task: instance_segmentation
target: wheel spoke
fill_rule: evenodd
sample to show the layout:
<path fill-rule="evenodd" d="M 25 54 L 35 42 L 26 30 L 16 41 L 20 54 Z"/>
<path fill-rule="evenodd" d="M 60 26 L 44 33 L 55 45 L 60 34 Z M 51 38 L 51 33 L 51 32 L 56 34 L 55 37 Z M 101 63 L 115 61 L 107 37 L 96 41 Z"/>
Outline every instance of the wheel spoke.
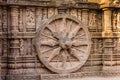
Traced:
<path fill-rule="evenodd" d="M 72 45 L 75 46 L 88 46 L 88 42 L 86 41 L 82 41 L 74 40 L 73 42 L 72 40 Z"/>
<path fill-rule="evenodd" d="M 71 29 L 73 21 L 70 21 L 69 25 L 68 23 L 68 34 L 71 30 Z"/>
<path fill-rule="evenodd" d="M 55 30 L 53 26 L 53 29 L 51 25 L 47 25 L 46 28 L 50 30 L 50 32 L 54 35 L 56 31 Z"/>
<path fill-rule="evenodd" d="M 48 49 L 44 51 L 41 52 L 41 54 L 43 54 L 53 50 L 57 48 L 58 47 L 53 47 L 55 48 Z"/>
<path fill-rule="evenodd" d="M 46 37 L 56 41 L 56 39 L 54 37 L 46 35 L 47 34 L 42 33 L 40 34 Z"/>
<path fill-rule="evenodd" d="M 75 37 L 75 36 L 81 27 L 79 25 L 77 26 L 72 30 L 71 31 L 68 36 L 70 39 L 74 37 Z"/>
<path fill-rule="evenodd" d="M 76 49 L 78 51 L 82 52 L 80 53 L 86 53 L 84 51 L 77 48 L 73 48 Z"/>
<path fill-rule="evenodd" d="M 70 66 L 72 66 L 71 60 L 69 55 L 67 51 L 66 49 L 65 52 L 67 54 L 68 54 L 67 57 L 70 63 Z"/>
<path fill-rule="evenodd" d="M 66 68 L 67 56 L 65 53 L 65 51 L 62 55 L 62 68 L 65 69 Z"/>
<path fill-rule="evenodd" d="M 59 63 L 61 56 L 59 55 L 61 54 L 57 55 L 56 67 L 58 67 L 58 61 Z"/>
<path fill-rule="evenodd" d="M 50 40 L 41 40 L 41 45 L 52 46 L 52 47 L 59 44 L 58 43 L 58 42 L 51 39 L 52 40 L 48 39 Z"/>
<path fill-rule="evenodd" d="M 80 58 L 78 54 L 80 53 L 77 53 L 75 49 L 71 49 L 70 52 L 70 54 L 76 58 L 76 59 L 80 61 Z"/>
<path fill-rule="evenodd" d="M 58 21 L 55 21 L 55 24 L 54 24 L 56 32 L 58 32 Z"/>
<path fill-rule="evenodd" d="M 66 18 L 63 18 L 61 23 L 60 26 L 61 24 L 60 28 L 60 32 L 64 32 L 63 33 L 65 32 L 66 22 Z"/>
<path fill-rule="evenodd" d="M 50 62 L 55 56 L 59 55 L 61 48 L 59 47 L 55 49 L 51 52 L 53 53 L 50 53 L 50 57 L 48 58 L 48 62 Z"/>

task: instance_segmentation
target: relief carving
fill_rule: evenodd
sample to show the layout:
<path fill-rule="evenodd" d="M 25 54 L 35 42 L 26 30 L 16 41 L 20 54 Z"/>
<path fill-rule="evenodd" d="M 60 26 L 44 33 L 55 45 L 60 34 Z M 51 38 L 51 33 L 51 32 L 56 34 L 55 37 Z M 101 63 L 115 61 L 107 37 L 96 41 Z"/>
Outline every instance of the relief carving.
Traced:
<path fill-rule="evenodd" d="M 18 31 L 18 17 L 19 13 L 18 8 L 17 6 L 12 6 L 11 9 L 11 24 L 10 29 L 11 31 L 16 32 Z"/>
<path fill-rule="evenodd" d="M 22 39 L 20 39 L 20 55 L 25 55 L 25 47 L 24 40 Z"/>
<path fill-rule="evenodd" d="M 42 8 L 41 7 L 37 7 L 36 12 L 36 31 L 38 29 L 41 24 L 42 18 Z"/>
<path fill-rule="evenodd" d="M 88 25 L 88 16 L 89 18 L 88 13 L 88 9 L 83 9 L 82 12 L 82 22 L 86 25 Z"/>
<path fill-rule="evenodd" d="M 89 27 L 92 28 L 93 27 L 95 29 L 97 25 L 97 24 L 96 20 L 97 22 L 96 17 L 96 12 L 90 12 L 89 15 Z"/>
<path fill-rule="evenodd" d="M 9 76 L 16 74 L 22 74 L 22 76 L 26 79 L 28 74 L 32 75 L 35 77 L 33 74 L 37 74 L 38 71 L 40 77 L 47 79 L 51 78 L 51 80 L 54 78 L 69 78 L 86 76 L 90 75 L 98 75 L 101 70 L 110 67 L 117 68 L 113 66 L 113 63 L 116 67 L 116 61 L 119 68 L 120 62 L 119 63 L 120 45 L 120 39 L 115 39 L 119 37 L 120 37 L 120 33 L 116 31 L 119 30 L 120 26 L 120 12 L 119 10 L 115 8 L 116 12 L 115 13 L 113 8 L 112 6 L 112 11 L 110 8 L 102 9 L 95 8 L 91 9 L 91 8 L 99 4 L 87 3 L 85 2 L 88 0 L 57 0 L 59 3 L 59 1 L 64 2 L 59 4 L 66 8 L 62 8 L 58 6 L 46 6 L 49 2 L 49 0 L 30 0 L 32 3 L 41 2 L 43 1 L 42 5 L 46 5 L 44 7 L 39 4 L 36 6 L 30 6 L 32 5 L 27 6 L 28 4 L 25 6 L 15 7 L 17 6 L 12 6 L 8 8 L 4 6 L 0 7 L 0 29 L 2 36 L 0 34 L 0 52 L 2 56 L 2 64 L 3 62 L 2 69 L 2 73 L 7 73 L 7 69 L 8 70 L 8 74 L 12 74 Z M 103 27 L 105 31 L 109 31 L 109 30 L 113 31 L 114 35 L 110 35 L 113 33 L 106 33 L 107 37 L 102 36 L 102 33 Z M 10 31 L 10 30 L 14 32 L 13 30 L 17 31 L 18 29 L 19 31 L 15 37 L 11 36 Z M 15 4 L 25 2 L 29 2 L 29 0 L 27 0 L 27 1 L 23 0 L 15 3 Z M 72 6 L 77 3 L 73 1 L 77 1 L 79 2 L 78 6 Z M 46 20 L 46 23 L 42 24 L 42 20 Z M 101 0 L 103 3 L 107 1 L 110 2 L 107 0 Z M 94 73 L 94 71 L 98 71 L 97 74 Z M 91 39 L 90 34 L 92 37 L 92 42 L 91 44 Z M 47 76 L 41 76 L 45 74 L 46 75 L 47 73 Z M 15 77 L 11 78 L 15 80 L 16 80 Z M 112 24 L 109 22 L 113 21 L 113 23 Z M 12 2 L 14 0 L 8 0 Z M 32 76 L 30 80 L 33 79 Z M 104 14 L 103 15 L 103 10 L 104 10 Z M 9 23 L 9 19 L 11 19 L 10 21 Z M 114 40 L 111 38 L 115 38 Z M 92 43 L 92 47 L 91 49 L 91 45 Z M 23 77 L 19 78 L 19 79 L 23 78 Z M 103 23 L 104 21 L 105 25 Z M 113 2 L 116 3 L 118 2 Z M 36 4 L 31 4 L 34 5 Z M 10 8 L 11 10 L 8 9 Z M 60 13 L 58 12 L 61 11 Z M 34 42 L 35 44 L 32 43 Z M 1 63 L 0 66 L 1 68 Z M 56 73 L 57 75 L 55 76 Z"/>
<path fill-rule="evenodd" d="M 118 10 L 117 17 L 117 28 L 120 28 L 120 10 Z"/>
<path fill-rule="evenodd" d="M 32 43 L 31 39 L 27 39 L 27 55 L 32 55 Z"/>
<path fill-rule="evenodd" d="M 7 39 L 3 39 L 3 43 L 2 47 L 3 45 L 2 55 L 7 56 L 8 54 L 7 55 L 8 51 L 8 43 Z"/>
<path fill-rule="evenodd" d="M 42 11 L 42 19 L 47 19 L 48 17 L 48 12 L 47 8 L 43 8 Z"/>
<path fill-rule="evenodd" d="M 26 19 L 27 27 L 27 31 L 34 31 L 35 29 L 35 8 L 27 7 L 26 12 Z"/>
<path fill-rule="evenodd" d="M 81 22 L 82 18 L 82 11 L 80 10 L 78 10 L 78 18 Z"/>
<path fill-rule="evenodd" d="M 24 28 L 23 27 L 23 9 L 20 8 L 19 13 L 19 31 L 22 32 L 23 32 Z"/>
<path fill-rule="evenodd" d="M 76 17 L 73 18 L 73 16 L 63 14 L 59 14 L 59 15 L 54 16 L 50 22 L 45 24 L 43 27 L 42 31 L 38 32 L 40 31 L 37 32 L 37 37 L 36 35 L 35 41 L 37 53 L 39 57 L 39 58 L 44 65 L 49 69 L 54 72 L 59 73 L 69 73 L 77 70 L 84 64 L 88 57 L 90 52 L 89 53 L 91 45 L 90 44 L 90 37 L 86 28 L 88 28 L 85 26 L 83 27 L 79 25 L 83 25 L 85 24 L 80 24 Z M 75 60 L 75 65 L 74 63 Z M 59 25 L 60 24 L 62 25 Z"/>
<path fill-rule="evenodd" d="M 77 10 L 75 9 L 71 9 L 70 11 L 70 15 L 77 17 Z"/>
<path fill-rule="evenodd" d="M 115 54 L 120 54 L 120 39 L 116 39 L 114 42 L 114 46 L 115 48 L 114 51 L 115 49 Z"/>
<path fill-rule="evenodd" d="M 8 30 L 7 25 L 7 17 L 8 19 L 7 14 L 7 8 L 5 7 L 3 7 L 2 14 L 3 12 L 2 17 L 2 22 L 3 32 L 7 32 L 7 28 Z"/>
<path fill-rule="evenodd" d="M 113 31 L 116 31 L 118 27 L 117 28 L 118 25 L 117 20 L 118 22 L 117 17 L 118 19 L 117 14 L 117 10 L 114 10 L 113 13 Z"/>
<path fill-rule="evenodd" d="M 48 18 L 54 15 L 55 13 L 55 9 L 53 8 L 49 8 L 48 11 Z"/>

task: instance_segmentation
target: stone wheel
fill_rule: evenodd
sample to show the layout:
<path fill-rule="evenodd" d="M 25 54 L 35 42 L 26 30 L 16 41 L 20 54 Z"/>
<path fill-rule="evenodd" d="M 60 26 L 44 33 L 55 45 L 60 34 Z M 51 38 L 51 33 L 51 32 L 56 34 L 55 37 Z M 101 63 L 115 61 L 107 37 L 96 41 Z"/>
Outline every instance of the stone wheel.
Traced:
<path fill-rule="evenodd" d="M 77 18 L 74 17 L 69 15 L 65 15 L 61 14 L 62 15 L 56 15 L 42 23 L 41 28 L 41 29 L 37 31 L 36 41 L 36 46 L 37 52 L 42 63 L 49 69 L 54 72 L 59 73 L 70 73 L 75 71 L 82 67 L 82 66 L 86 61 L 90 53 L 90 42 L 91 44 L 89 33 L 86 26 L 80 22 Z"/>

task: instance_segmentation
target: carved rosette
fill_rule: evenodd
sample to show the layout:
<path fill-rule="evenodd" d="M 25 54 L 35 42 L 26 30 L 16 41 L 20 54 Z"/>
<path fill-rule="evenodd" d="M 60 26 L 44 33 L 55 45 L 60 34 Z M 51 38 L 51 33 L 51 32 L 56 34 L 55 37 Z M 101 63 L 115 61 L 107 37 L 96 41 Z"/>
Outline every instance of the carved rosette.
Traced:
<path fill-rule="evenodd" d="M 87 59 L 90 53 L 91 42 L 89 33 L 87 27 L 82 23 L 75 17 L 69 15 L 61 14 L 60 15 L 56 15 L 52 17 L 46 21 L 41 25 L 41 29 L 37 31 L 37 35 L 35 39 L 36 44 L 36 48 L 39 58 L 44 65 L 49 69 L 54 72 L 59 73 L 67 73 L 74 72 L 83 66 Z"/>

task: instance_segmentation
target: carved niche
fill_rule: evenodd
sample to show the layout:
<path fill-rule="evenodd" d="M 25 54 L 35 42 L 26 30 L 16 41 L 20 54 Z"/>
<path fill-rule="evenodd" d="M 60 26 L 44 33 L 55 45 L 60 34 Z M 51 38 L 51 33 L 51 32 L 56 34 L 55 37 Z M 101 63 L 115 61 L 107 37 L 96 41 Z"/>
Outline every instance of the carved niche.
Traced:
<path fill-rule="evenodd" d="M 84 24 L 79 21 L 76 17 L 64 14 L 60 14 L 58 15 L 52 16 L 52 17 L 45 21 L 44 22 L 41 26 L 41 27 L 37 32 L 37 36 L 36 34 L 35 40 L 36 50 L 39 57 L 39 58 L 44 65 L 49 69 L 54 72 L 59 73 L 69 73 L 74 72 L 82 67 L 88 58 L 89 54 L 90 54 L 91 42 L 90 36 L 87 28 Z"/>

